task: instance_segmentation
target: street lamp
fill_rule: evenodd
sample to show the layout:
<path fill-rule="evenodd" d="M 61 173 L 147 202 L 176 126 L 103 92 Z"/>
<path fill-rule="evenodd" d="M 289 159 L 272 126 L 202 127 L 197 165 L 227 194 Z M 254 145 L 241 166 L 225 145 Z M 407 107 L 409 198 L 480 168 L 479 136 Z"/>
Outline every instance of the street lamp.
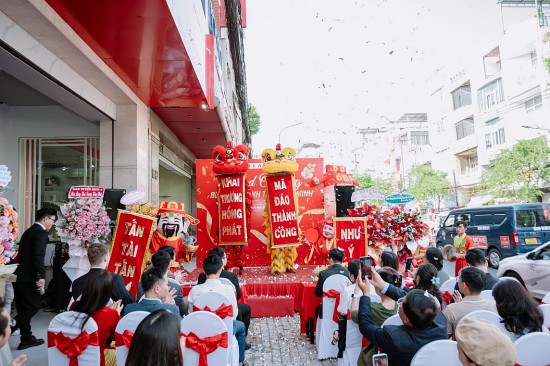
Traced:
<path fill-rule="evenodd" d="M 289 128 L 297 126 L 302 124 L 304 122 L 300 122 L 292 125 L 287 126 L 280 130 L 279 135 L 278 141 L 280 144 L 281 135 L 283 131 Z"/>
<path fill-rule="evenodd" d="M 532 126 L 525 125 L 521 126 L 522 128 L 538 130 L 549 132 L 550 132 L 550 129 L 538 127 L 539 126 Z"/>

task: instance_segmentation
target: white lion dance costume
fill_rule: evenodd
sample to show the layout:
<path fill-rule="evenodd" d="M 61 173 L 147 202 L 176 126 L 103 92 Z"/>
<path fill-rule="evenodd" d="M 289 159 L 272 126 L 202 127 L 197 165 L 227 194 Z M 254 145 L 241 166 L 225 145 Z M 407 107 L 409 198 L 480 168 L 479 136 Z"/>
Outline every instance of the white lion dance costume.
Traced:
<path fill-rule="evenodd" d="M 294 272 L 294 263 L 297 257 L 297 246 L 301 243 L 298 225 L 298 206 L 294 174 L 299 168 L 296 159 L 296 153 L 294 149 L 287 147 L 281 150 L 281 146 L 277 143 L 276 150 L 266 148 L 261 155 L 263 163 L 262 171 L 266 176 L 266 204 L 265 209 L 266 245 L 267 251 L 271 256 L 271 273 Z"/>

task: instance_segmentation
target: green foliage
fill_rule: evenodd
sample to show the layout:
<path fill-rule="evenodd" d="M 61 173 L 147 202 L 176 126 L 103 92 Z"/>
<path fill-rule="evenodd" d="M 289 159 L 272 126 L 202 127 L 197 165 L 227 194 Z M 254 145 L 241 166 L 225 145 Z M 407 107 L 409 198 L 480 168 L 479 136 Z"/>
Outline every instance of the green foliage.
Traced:
<path fill-rule="evenodd" d="M 258 114 L 255 106 L 251 105 L 248 112 L 248 118 L 250 134 L 253 135 L 257 134 L 259 132 L 261 121 L 260 115 Z"/>
<path fill-rule="evenodd" d="M 545 58 L 544 61 L 545 66 L 547 71 L 550 73 L 550 58 Z"/>
<path fill-rule="evenodd" d="M 550 148 L 545 137 L 539 137 L 533 139 L 520 141 L 511 148 L 502 150 L 490 163 L 487 169 L 482 175 L 478 188 L 483 194 L 490 195 L 497 198 L 509 198 L 523 202 L 536 202 L 538 196 L 543 195 L 539 187 L 550 178 Z"/>
<path fill-rule="evenodd" d="M 392 191 L 392 185 L 390 180 L 382 178 L 377 177 L 373 178 L 369 174 L 359 175 L 354 176 L 354 178 L 360 185 L 361 189 L 375 189 L 381 191 L 385 195 L 389 195 Z"/>
<path fill-rule="evenodd" d="M 421 202 L 429 200 L 433 200 L 437 202 L 438 209 L 439 209 L 441 201 L 448 195 L 449 183 L 446 178 L 447 174 L 443 172 L 433 170 L 433 169 L 430 163 L 426 164 L 414 166 L 408 173 L 409 187 L 407 191 L 415 196 L 417 200 Z"/>

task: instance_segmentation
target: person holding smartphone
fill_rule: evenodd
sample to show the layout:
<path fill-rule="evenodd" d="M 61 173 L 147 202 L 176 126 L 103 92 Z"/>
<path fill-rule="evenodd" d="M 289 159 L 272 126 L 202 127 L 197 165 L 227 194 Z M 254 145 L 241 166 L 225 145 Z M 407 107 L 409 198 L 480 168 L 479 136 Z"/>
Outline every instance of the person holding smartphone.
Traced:
<path fill-rule="evenodd" d="M 409 291 L 403 298 L 398 299 L 405 291 L 383 281 L 377 272 L 373 271 L 372 276 L 376 288 L 400 303 L 398 313 L 404 325 L 380 327 L 373 322 L 371 306 L 370 291 L 371 282 L 367 279 L 363 280 L 359 275 L 357 284 L 363 294 L 359 301 L 359 328 L 362 335 L 367 338 L 369 342 L 378 345 L 382 352 L 387 354 L 390 366 L 408 366 L 418 350 L 428 343 L 433 341 L 447 338 L 447 322 L 443 313 L 439 311 L 435 298 L 425 290 L 414 289 Z"/>

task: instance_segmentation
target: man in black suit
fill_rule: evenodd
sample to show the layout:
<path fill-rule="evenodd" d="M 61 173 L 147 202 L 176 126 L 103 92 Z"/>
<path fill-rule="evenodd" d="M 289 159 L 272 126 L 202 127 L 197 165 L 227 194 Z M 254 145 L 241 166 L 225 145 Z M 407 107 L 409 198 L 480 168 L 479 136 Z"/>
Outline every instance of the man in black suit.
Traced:
<path fill-rule="evenodd" d="M 110 247 L 105 244 L 91 244 L 88 248 L 87 253 L 91 268 L 88 273 L 74 280 L 72 284 L 72 295 L 74 300 L 77 300 L 82 294 L 86 280 L 93 272 L 106 268 L 109 262 L 109 253 Z M 123 278 L 120 275 L 112 273 L 113 279 L 113 288 L 111 297 L 113 301 L 121 300 L 122 304 L 125 306 L 131 303 L 135 303 L 135 298 L 130 294 L 125 286 Z"/>
<path fill-rule="evenodd" d="M 16 324 L 12 328 L 12 333 L 20 328 L 21 340 L 17 350 L 22 350 L 31 347 L 38 346 L 45 343 L 43 339 L 38 339 L 32 334 L 31 327 L 31 319 L 39 311 L 41 296 L 39 291 L 43 292 L 45 285 L 45 273 L 44 260 L 46 248 L 48 241 L 48 233 L 54 224 L 57 218 L 55 209 L 44 208 L 37 211 L 36 218 L 36 222 L 24 232 L 19 243 L 19 263 L 18 268 L 14 272 L 17 276 L 17 280 L 13 284 L 16 304 L 17 314 L 15 318 Z"/>
<path fill-rule="evenodd" d="M 225 278 L 231 281 L 235 288 L 237 301 L 242 297 L 242 292 L 239 283 L 238 276 L 234 273 L 230 271 L 225 270 L 225 266 L 227 265 L 227 257 L 225 252 L 223 248 L 219 247 L 215 247 L 209 251 L 208 255 L 216 255 L 222 259 L 223 264 L 223 268 L 220 277 Z M 237 320 L 242 321 L 245 325 L 245 334 L 248 335 L 248 331 L 250 323 L 251 315 L 251 309 L 250 305 L 239 302 L 237 304 L 238 309 L 238 313 Z M 200 273 L 198 279 L 198 284 L 202 284 L 206 281 L 206 277 L 205 273 Z M 247 350 L 251 347 L 247 342 L 245 347 Z"/>
<path fill-rule="evenodd" d="M 329 251 L 329 256 L 328 261 L 330 268 L 324 270 L 319 273 L 319 278 L 314 292 L 317 297 L 322 297 L 323 293 L 323 285 L 326 279 L 332 275 L 339 274 L 343 275 L 349 279 L 349 273 L 347 269 L 341 264 L 344 258 L 344 251 L 338 248 L 334 248 Z"/>

